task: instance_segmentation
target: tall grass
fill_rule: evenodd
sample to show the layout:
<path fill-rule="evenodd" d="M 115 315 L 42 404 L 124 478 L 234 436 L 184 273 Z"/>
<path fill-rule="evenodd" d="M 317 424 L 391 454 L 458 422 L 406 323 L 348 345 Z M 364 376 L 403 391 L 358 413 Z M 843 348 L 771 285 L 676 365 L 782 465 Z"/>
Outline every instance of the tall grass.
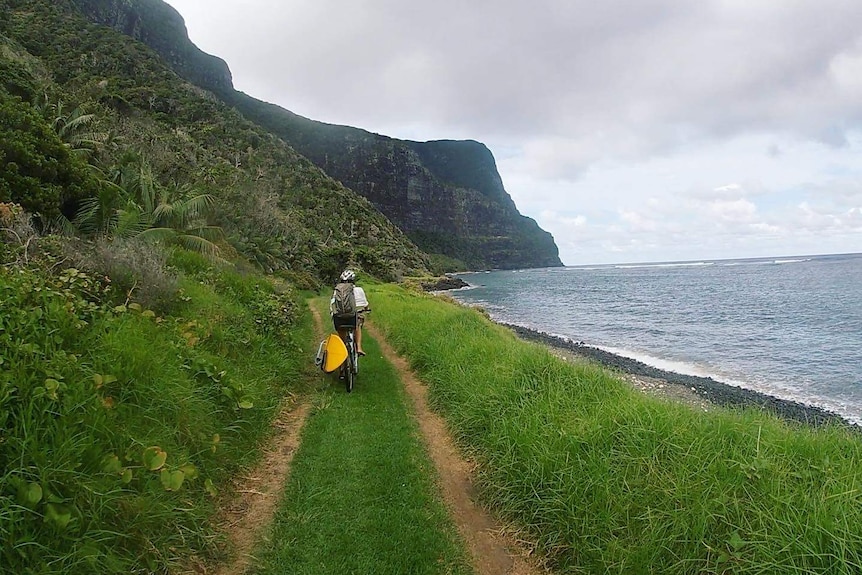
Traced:
<path fill-rule="evenodd" d="M 240 468 L 251 461 L 282 396 L 295 388 L 307 355 L 297 342 L 311 339 L 309 318 L 299 315 L 290 292 L 280 293 L 263 278 L 214 269 L 194 254 L 179 254 L 173 257 L 182 297 L 172 304 L 172 314 L 160 316 L 138 305 L 119 305 L 106 284 L 74 269 L 57 274 L 35 267 L 0 267 L 0 540 L 0 573 L 158 573 L 174 570 L 191 556 L 219 557 L 219 542 L 209 522 L 216 495 Z"/>
<path fill-rule="evenodd" d="M 862 573 L 862 442 L 859 435 L 837 426 L 816 430 L 754 411 L 714 410 L 707 414 L 639 394 L 598 367 L 570 365 L 537 345 L 522 342 L 475 311 L 428 297 L 412 295 L 393 287 L 377 287 L 371 295 L 375 305 L 374 320 L 430 386 L 431 398 L 462 442 L 479 459 L 483 498 L 504 516 L 528 529 L 561 572 L 582 573 Z"/>

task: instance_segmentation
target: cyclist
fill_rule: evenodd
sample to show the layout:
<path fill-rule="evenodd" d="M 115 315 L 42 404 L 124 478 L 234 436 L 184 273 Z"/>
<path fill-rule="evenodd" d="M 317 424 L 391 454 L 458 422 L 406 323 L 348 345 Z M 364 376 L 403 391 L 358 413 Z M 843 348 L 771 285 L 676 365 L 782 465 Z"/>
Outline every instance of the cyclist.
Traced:
<path fill-rule="evenodd" d="M 346 340 L 346 327 L 354 327 L 357 354 L 364 357 L 365 353 L 362 349 L 361 340 L 361 328 L 364 323 L 365 313 L 370 310 L 369 302 L 363 288 L 355 285 L 356 275 L 354 271 L 347 269 L 339 276 L 339 282 L 343 284 L 352 284 L 352 289 L 353 297 L 355 304 L 355 314 L 351 317 L 341 317 L 336 314 L 336 295 L 338 291 L 337 285 L 330 302 L 330 309 L 333 320 L 334 327 L 342 339 Z"/>

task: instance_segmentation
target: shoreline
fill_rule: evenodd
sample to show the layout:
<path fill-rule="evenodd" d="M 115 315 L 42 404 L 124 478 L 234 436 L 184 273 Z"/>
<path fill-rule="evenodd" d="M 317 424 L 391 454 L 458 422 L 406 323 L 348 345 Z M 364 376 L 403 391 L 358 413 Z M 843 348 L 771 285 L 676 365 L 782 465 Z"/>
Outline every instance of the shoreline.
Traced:
<path fill-rule="evenodd" d="M 540 343 L 557 350 L 594 361 L 605 367 L 636 379 L 656 380 L 677 389 L 667 394 L 677 400 L 685 395 L 687 403 L 700 404 L 705 410 L 707 404 L 729 407 L 753 407 L 768 411 L 783 419 L 802 423 L 816 427 L 828 424 L 839 424 L 862 433 L 862 427 L 854 424 L 838 414 L 819 407 L 777 397 L 752 390 L 720 382 L 712 378 L 677 373 L 650 366 L 640 361 L 608 352 L 589 345 L 510 323 L 497 321 L 501 325 L 509 329 L 522 339 Z M 651 388 L 663 386 L 646 385 Z"/>

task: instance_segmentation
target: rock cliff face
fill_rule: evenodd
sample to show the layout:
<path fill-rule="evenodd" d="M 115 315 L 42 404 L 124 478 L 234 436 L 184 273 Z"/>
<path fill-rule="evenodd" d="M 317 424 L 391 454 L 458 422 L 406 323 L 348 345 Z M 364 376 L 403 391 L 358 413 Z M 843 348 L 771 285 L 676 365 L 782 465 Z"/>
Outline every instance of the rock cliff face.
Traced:
<path fill-rule="evenodd" d="M 456 259 L 471 269 L 562 266 L 552 235 L 540 228 L 534 220 L 521 215 L 504 188 L 491 152 L 482 144 L 472 141 L 413 142 L 394 139 L 355 128 L 325 124 L 302 117 L 234 90 L 229 69 L 223 61 L 200 51 L 189 39 L 182 16 L 160 0 L 72 0 L 91 20 L 110 26 L 149 45 L 183 78 L 213 92 L 253 121 L 276 134 L 330 175 L 363 196 L 400 228 L 424 251 Z"/>
<path fill-rule="evenodd" d="M 222 59 L 205 53 L 196 47 L 189 39 L 184 20 L 174 8 L 161 0 L 71 0 L 91 21 L 109 26 L 147 45 L 159 54 L 177 74 L 192 83 L 212 91 L 233 91 L 232 77 L 228 66 Z"/>
<path fill-rule="evenodd" d="M 238 94 L 229 100 L 247 117 L 273 131 L 330 175 L 367 198 L 426 252 L 445 255 L 464 262 L 470 269 L 548 267 L 562 265 L 552 236 L 540 228 L 535 221 L 520 214 L 504 188 L 491 152 L 482 144 L 472 141 L 447 141 L 415 142 L 399 140 L 350 127 L 326 124 L 301 117 L 274 105 L 258 101 L 243 94 Z"/>

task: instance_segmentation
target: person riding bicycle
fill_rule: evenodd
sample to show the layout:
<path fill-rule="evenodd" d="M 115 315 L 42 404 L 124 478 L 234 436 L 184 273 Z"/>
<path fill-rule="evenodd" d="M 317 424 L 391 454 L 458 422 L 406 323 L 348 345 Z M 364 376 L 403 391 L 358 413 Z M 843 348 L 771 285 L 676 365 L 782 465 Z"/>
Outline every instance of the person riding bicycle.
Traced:
<path fill-rule="evenodd" d="M 355 285 L 356 275 L 354 271 L 346 269 L 340 276 L 330 301 L 330 311 L 335 329 L 341 338 L 346 341 L 346 328 L 353 327 L 355 335 L 356 348 L 358 355 L 365 356 L 361 343 L 361 328 L 364 323 L 365 313 L 371 309 L 363 288 Z"/>

